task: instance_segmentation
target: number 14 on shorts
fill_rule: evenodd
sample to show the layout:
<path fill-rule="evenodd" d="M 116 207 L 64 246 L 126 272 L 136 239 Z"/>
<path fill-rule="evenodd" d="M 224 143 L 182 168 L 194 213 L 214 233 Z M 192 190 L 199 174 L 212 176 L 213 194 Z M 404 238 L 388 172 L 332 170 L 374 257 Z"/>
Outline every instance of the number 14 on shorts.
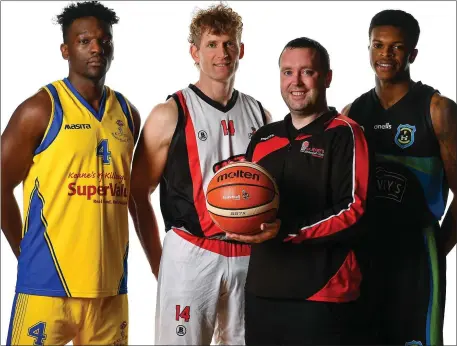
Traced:
<path fill-rule="evenodd" d="M 176 305 L 176 313 L 175 318 L 176 316 L 176 321 L 179 321 L 180 319 L 184 319 L 185 322 L 189 322 L 190 318 L 190 306 L 185 306 L 181 311 L 181 305 Z"/>

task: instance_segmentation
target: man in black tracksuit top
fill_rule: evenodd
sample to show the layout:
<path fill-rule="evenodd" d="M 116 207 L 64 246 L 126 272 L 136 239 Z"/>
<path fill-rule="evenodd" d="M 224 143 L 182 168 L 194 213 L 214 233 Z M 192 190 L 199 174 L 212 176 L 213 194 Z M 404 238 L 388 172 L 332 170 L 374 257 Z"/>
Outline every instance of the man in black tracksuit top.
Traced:
<path fill-rule="evenodd" d="M 246 285 L 246 311 L 245 320 L 247 345 L 259 344 L 348 345 L 356 344 L 359 336 L 357 307 L 354 301 L 358 298 L 362 275 L 354 247 L 357 241 L 366 231 L 359 222 L 365 212 L 367 197 L 369 169 L 368 149 L 362 129 L 355 122 L 327 107 L 325 92 L 331 81 L 328 53 L 318 42 L 305 38 L 300 38 L 287 43 L 280 58 L 281 86 L 282 96 L 291 112 L 284 120 L 264 126 L 255 133 L 247 150 L 247 159 L 265 167 L 278 183 L 280 199 L 278 218 L 281 222 L 278 233 L 278 222 L 262 225 L 260 233 L 251 236 L 228 234 L 233 239 L 253 243 Z"/>
<path fill-rule="evenodd" d="M 366 291 L 362 292 L 362 301 L 374 301 L 373 310 L 377 318 L 379 333 L 375 344 L 390 345 L 443 345 L 443 326 L 446 280 L 446 255 L 455 245 L 457 230 L 457 208 L 455 196 L 440 228 L 439 221 L 444 216 L 449 186 L 455 195 L 457 191 L 457 163 L 456 159 L 457 133 L 457 107 L 454 101 L 442 96 L 432 87 L 411 80 L 409 67 L 414 61 L 418 52 L 415 48 L 419 37 L 419 25 L 412 15 L 399 10 L 385 10 L 374 16 L 369 29 L 371 65 L 375 73 L 376 87 L 362 95 L 342 111 L 363 126 L 370 148 L 375 151 L 376 173 L 376 191 L 373 206 L 367 213 L 373 239 L 368 249 L 373 258 Z"/>

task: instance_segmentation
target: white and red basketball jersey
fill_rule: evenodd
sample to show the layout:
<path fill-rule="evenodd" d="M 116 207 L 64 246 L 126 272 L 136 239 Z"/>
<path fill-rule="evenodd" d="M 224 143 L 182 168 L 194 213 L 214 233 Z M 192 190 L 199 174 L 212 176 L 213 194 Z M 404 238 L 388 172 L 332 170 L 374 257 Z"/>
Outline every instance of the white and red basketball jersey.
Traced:
<path fill-rule="evenodd" d="M 206 208 L 205 196 L 208 184 L 215 172 L 229 161 L 236 161 L 243 158 L 252 135 L 255 131 L 265 124 L 266 119 L 264 111 L 259 101 L 234 89 L 230 101 L 224 106 L 211 99 L 195 86 L 191 84 L 186 88 L 172 95 L 178 106 L 179 114 L 177 126 L 170 145 L 167 161 L 160 184 L 160 193 L 161 209 L 167 231 L 173 228 L 180 229 L 199 237 L 216 238 L 223 237 L 224 232 L 212 221 Z"/>

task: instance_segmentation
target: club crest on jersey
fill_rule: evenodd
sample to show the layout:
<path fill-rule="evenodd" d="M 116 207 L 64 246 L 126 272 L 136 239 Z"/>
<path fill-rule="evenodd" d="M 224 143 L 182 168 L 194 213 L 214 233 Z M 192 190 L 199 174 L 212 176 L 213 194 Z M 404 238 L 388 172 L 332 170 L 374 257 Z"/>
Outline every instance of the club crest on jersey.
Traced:
<path fill-rule="evenodd" d="M 202 141 L 206 141 L 208 138 L 208 133 L 207 135 L 206 131 L 202 130 L 200 130 L 197 135 L 200 140 Z"/>
<path fill-rule="evenodd" d="M 121 345 L 125 345 L 127 344 L 126 341 L 128 338 L 125 330 L 127 326 L 127 322 L 125 321 L 123 321 L 120 326 L 120 338 L 114 341 L 112 345 L 120 346 Z"/>
<path fill-rule="evenodd" d="M 176 334 L 179 336 L 184 336 L 186 333 L 186 327 L 183 325 L 178 325 L 176 328 Z"/>
<path fill-rule="evenodd" d="M 300 151 L 301 152 L 306 154 L 310 154 L 311 156 L 319 158 L 323 158 L 325 153 L 324 149 L 316 148 L 314 147 L 310 147 L 310 143 L 308 141 L 304 141 L 302 144 Z"/>
<path fill-rule="evenodd" d="M 414 142 L 415 138 L 416 127 L 408 124 L 400 124 L 397 129 L 397 132 L 395 138 L 395 142 L 400 148 L 404 149 L 411 146 Z"/>
<path fill-rule="evenodd" d="M 126 142 L 130 139 L 129 138 L 127 134 L 125 134 L 124 129 L 125 124 L 120 120 L 117 120 L 116 123 L 118 126 L 118 130 L 117 132 L 113 132 L 112 135 L 117 139 L 122 142 Z"/>

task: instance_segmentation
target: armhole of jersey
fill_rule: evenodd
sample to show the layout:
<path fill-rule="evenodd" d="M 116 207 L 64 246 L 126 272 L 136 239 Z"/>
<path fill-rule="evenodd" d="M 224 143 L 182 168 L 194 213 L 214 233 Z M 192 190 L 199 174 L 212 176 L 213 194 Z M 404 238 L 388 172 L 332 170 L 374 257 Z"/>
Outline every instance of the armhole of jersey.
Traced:
<path fill-rule="evenodd" d="M 178 119 L 175 130 L 172 137 L 168 153 L 168 156 L 171 156 L 176 144 L 178 135 L 180 131 L 184 128 L 185 124 L 185 116 L 183 107 L 180 101 L 179 96 L 175 93 L 173 94 L 168 96 L 167 99 L 173 98 L 177 106 L 178 110 Z"/>
<path fill-rule="evenodd" d="M 134 137 L 135 131 L 135 124 L 133 116 L 133 112 L 132 111 L 130 102 L 127 99 L 126 101 L 126 105 L 127 103 L 128 110 L 130 117 L 130 119 L 132 123 L 132 134 Z"/>
<path fill-rule="evenodd" d="M 127 120 L 128 124 L 128 126 L 133 136 L 134 136 L 134 128 L 133 117 L 132 115 L 130 106 L 128 102 L 122 94 L 116 91 L 114 91 L 114 92 L 119 103 Z"/>
<path fill-rule="evenodd" d="M 365 116 L 366 110 L 371 100 L 369 98 L 374 97 L 370 90 L 370 95 L 368 96 L 363 95 L 357 98 L 352 102 L 346 117 L 356 122 L 363 130 L 365 132 L 364 126 L 366 127 L 370 127 L 372 122 L 372 117 Z M 366 125 L 362 125 L 363 122 Z"/>
<path fill-rule="evenodd" d="M 265 112 L 263 107 L 260 101 L 257 101 L 258 104 L 261 112 L 263 123 L 263 125 L 266 125 L 267 124 L 267 120 Z"/>
<path fill-rule="evenodd" d="M 49 147 L 55 139 L 60 131 L 63 121 L 63 111 L 58 94 L 57 90 L 52 84 L 48 84 L 48 85 L 42 88 L 49 94 L 51 101 L 52 106 L 50 119 L 42 140 L 40 144 L 35 151 L 33 155 L 38 155 Z"/>
<path fill-rule="evenodd" d="M 357 121 L 351 117 L 351 115 L 354 111 L 354 110 L 357 106 L 357 104 L 359 100 L 359 98 L 356 99 L 352 102 L 348 112 L 347 113 L 347 117 L 355 121 Z"/>
<path fill-rule="evenodd" d="M 439 90 L 434 90 L 434 92 L 427 95 L 426 104 L 427 109 L 426 112 L 426 117 L 425 121 L 427 126 L 427 128 L 430 134 L 434 140 L 436 147 L 438 151 L 438 155 L 440 156 L 439 151 L 439 142 L 434 130 L 433 124 L 432 122 L 430 109 L 431 105 L 431 101 L 434 95 L 438 93 L 439 95 Z"/>

